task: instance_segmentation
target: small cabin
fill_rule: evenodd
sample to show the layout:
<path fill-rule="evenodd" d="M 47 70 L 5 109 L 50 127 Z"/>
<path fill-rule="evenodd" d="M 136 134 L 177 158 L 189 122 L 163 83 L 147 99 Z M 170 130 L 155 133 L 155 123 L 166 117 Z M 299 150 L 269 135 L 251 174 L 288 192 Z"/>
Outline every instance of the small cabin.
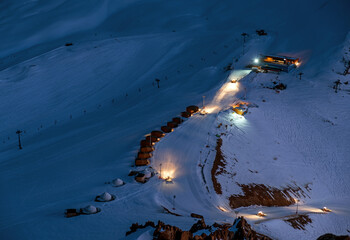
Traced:
<path fill-rule="evenodd" d="M 146 159 L 136 158 L 135 162 L 135 166 L 145 166 L 150 164 L 150 160 L 148 159 Z"/>
<path fill-rule="evenodd" d="M 263 55 L 262 58 L 263 62 L 269 63 L 282 64 L 287 65 L 298 64 L 299 62 L 299 58 L 289 57 L 285 56 L 269 55 Z"/>
<path fill-rule="evenodd" d="M 279 72 L 283 71 L 284 72 L 288 72 L 299 65 L 301 63 L 300 62 L 299 58 L 285 56 L 279 55 L 260 55 L 260 57 L 255 59 L 254 61 L 253 68 L 255 68 L 263 72 L 267 72 L 271 71 L 275 72 Z"/>

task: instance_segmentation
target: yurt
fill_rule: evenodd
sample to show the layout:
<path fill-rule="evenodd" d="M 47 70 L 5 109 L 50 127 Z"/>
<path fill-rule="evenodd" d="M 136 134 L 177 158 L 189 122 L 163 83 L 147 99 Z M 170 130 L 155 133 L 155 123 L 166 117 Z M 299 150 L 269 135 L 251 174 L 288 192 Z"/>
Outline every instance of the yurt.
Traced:
<path fill-rule="evenodd" d="M 116 197 L 114 195 L 107 192 L 103 192 L 105 193 L 100 194 L 102 195 L 96 196 L 95 201 L 98 202 L 107 202 L 115 200 Z"/>
<path fill-rule="evenodd" d="M 97 213 L 101 211 L 102 210 L 92 205 L 89 205 L 84 208 L 80 209 L 81 213 L 84 214 L 93 214 Z"/>
<path fill-rule="evenodd" d="M 126 183 L 122 182 L 124 181 L 118 178 L 116 180 L 115 178 L 112 182 L 112 185 L 116 187 L 117 187 L 121 186 L 125 184 Z"/>

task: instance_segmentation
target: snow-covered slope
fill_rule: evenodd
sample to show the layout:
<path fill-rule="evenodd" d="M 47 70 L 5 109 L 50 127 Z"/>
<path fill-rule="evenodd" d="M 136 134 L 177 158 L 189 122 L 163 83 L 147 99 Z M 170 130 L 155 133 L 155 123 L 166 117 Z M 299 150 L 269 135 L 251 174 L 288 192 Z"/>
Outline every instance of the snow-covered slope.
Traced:
<path fill-rule="evenodd" d="M 215 134 L 218 119 L 225 117 L 227 104 L 245 93 L 241 89 L 226 89 L 227 74 L 222 68 L 235 61 L 234 68 L 240 71 L 258 53 L 283 53 L 302 57 L 303 63 L 299 70 L 304 73 L 302 82 L 291 73 L 280 77 L 289 86 L 285 92 L 277 94 L 259 87 L 260 81 L 269 82 L 271 75 L 254 77 L 250 73 L 241 83 L 247 90 L 247 99 L 259 105 L 247 118 L 247 122 L 230 130 L 234 137 L 227 140 L 233 144 L 242 136 L 248 144 L 240 144 L 239 154 L 265 175 L 244 177 L 245 166 L 241 166 L 240 179 L 271 184 L 281 181 L 314 182 L 310 204 L 327 204 L 338 211 L 328 217 L 330 223 L 327 231 L 344 234 L 349 225 L 348 199 L 350 195 L 347 185 L 349 166 L 347 161 L 349 154 L 346 143 L 349 139 L 349 129 L 346 124 L 349 119 L 349 94 L 343 91 L 336 95 L 330 87 L 335 79 L 348 80 L 332 72 L 332 68 L 341 68 L 338 63 L 348 46 L 343 44 L 350 27 L 350 20 L 346 12 L 349 7 L 348 1 L 298 1 L 282 4 L 278 1 L 258 1 L 243 3 L 239 1 L 129 1 L 4 1 L 0 3 L 0 103 L 0 190 L 3 194 L 0 201 L 0 239 L 102 239 L 111 238 L 124 239 L 124 235 L 131 223 L 162 220 L 187 229 L 195 220 L 188 217 L 191 212 L 203 213 L 209 222 L 220 221 L 232 222 L 233 211 L 224 212 L 218 209 L 218 205 L 229 206 L 225 198 L 212 194 L 208 195 L 197 166 L 208 140 L 208 133 Z M 221 106 L 208 116 L 195 116 L 162 140 L 157 147 L 152 164 L 157 169 L 159 163 L 172 162 L 177 169 L 173 186 L 154 178 L 144 185 L 140 185 L 127 175 L 132 166 L 139 142 L 145 134 L 165 124 L 191 104 L 200 104 L 204 94 L 207 102 Z M 256 228 L 273 237 L 284 238 L 282 230 L 289 229 L 291 238 L 298 236 L 316 237 L 324 232 L 320 227 L 326 224 L 322 214 L 307 232 L 295 230 L 282 221 L 275 220 L 257 224 Z M 100 214 L 67 219 L 63 217 L 63 209 L 84 207 L 105 190 L 117 195 L 117 201 L 97 205 L 103 210 Z M 254 157 L 253 151 L 267 157 L 276 153 L 283 163 L 273 165 L 282 173 L 274 179 L 267 175 L 271 169 L 263 168 Z M 174 193 L 181 217 L 164 214 L 161 206 L 171 208 Z M 127 182 L 123 187 L 115 188 L 105 183 L 118 177 Z M 280 138 L 282 149 L 266 151 L 268 143 Z M 23 150 L 17 150 L 16 129 L 25 131 L 22 136 Z M 250 34 L 242 57 L 242 31 Z M 260 39 L 254 32 L 263 27 L 269 35 Z M 156 78 L 160 79 L 160 89 L 154 83 Z M 299 160 L 289 167 L 294 158 Z M 72 47 L 63 45 L 72 41 Z M 259 103 L 265 97 L 267 103 Z"/>

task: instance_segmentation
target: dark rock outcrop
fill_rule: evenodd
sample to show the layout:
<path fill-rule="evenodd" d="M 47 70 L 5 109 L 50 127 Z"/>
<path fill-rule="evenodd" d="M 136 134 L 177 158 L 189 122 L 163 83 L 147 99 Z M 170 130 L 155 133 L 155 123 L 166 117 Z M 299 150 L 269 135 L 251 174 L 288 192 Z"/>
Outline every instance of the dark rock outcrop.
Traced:
<path fill-rule="evenodd" d="M 229 224 L 218 224 L 216 223 L 211 226 L 207 226 L 204 221 L 204 219 L 200 220 L 191 227 L 190 231 L 183 231 L 179 228 L 175 226 L 167 225 L 160 221 L 159 220 L 156 226 L 153 222 L 148 222 L 144 225 L 134 224 L 130 227 L 130 231 L 125 234 L 128 235 L 134 232 L 138 229 L 148 227 L 146 226 L 151 226 L 155 228 L 153 235 L 153 240 L 212 240 L 216 239 L 235 240 L 270 240 L 270 238 L 261 234 L 255 232 L 243 217 L 241 217 L 236 219 L 233 225 Z M 195 233 L 201 230 L 206 230 L 206 233 L 202 233 L 201 235 Z"/>
<path fill-rule="evenodd" d="M 329 233 L 325 234 L 321 236 L 318 238 L 316 239 L 319 240 L 350 240 L 350 236 L 345 235 L 343 236 L 337 236 L 333 234 L 332 234 Z"/>

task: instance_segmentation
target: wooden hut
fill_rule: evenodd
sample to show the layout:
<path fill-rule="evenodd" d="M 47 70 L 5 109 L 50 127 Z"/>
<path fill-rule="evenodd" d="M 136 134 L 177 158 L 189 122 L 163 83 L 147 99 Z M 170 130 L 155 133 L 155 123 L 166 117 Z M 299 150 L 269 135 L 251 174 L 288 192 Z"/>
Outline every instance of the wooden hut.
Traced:
<path fill-rule="evenodd" d="M 135 162 L 135 166 L 145 166 L 150 164 L 150 160 L 148 159 L 146 159 L 136 158 Z"/>
<path fill-rule="evenodd" d="M 146 147 L 141 147 L 140 150 L 140 152 L 147 153 L 153 152 L 154 150 L 154 148 L 150 146 L 144 146 Z"/>
<path fill-rule="evenodd" d="M 74 217 L 79 215 L 79 211 L 78 213 L 76 209 L 66 209 L 65 212 L 65 217 L 70 218 L 70 217 Z"/>
<path fill-rule="evenodd" d="M 181 116 L 185 118 L 187 118 L 191 117 L 191 113 L 187 112 L 181 112 Z"/>
<path fill-rule="evenodd" d="M 240 115 L 242 115 L 242 116 L 246 114 L 248 110 L 244 108 L 240 107 L 234 107 L 233 110 L 234 112 Z"/>
<path fill-rule="evenodd" d="M 183 121 L 183 119 L 179 117 L 176 117 L 172 119 L 172 121 L 178 124 L 178 125 L 182 123 Z"/>
<path fill-rule="evenodd" d="M 173 130 L 174 129 L 168 126 L 162 126 L 161 129 L 163 132 L 168 133 L 172 132 Z"/>
<path fill-rule="evenodd" d="M 189 105 L 186 109 L 186 111 L 192 114 L 198 112 L 199 111 L 199 107 L 194 105 L 190 106 Z"/>
<path fill-rule="evenodd" d="M 143 173 L 138 173 L 135 177 L 135 179 L 137 182 L 144 183 L 146 182 L 145 174 Z"/>
<path fill-rule="evenodd" d="M 154 142 L 152 143 L 157 142 L 160 140 L 160 139 L 154 136 L 147 136 L 146 139 L 146 141 L 150 142 Z"/>
<path fill-rule="evenodd" d="M 137 158 L 143 159 L 150 158 L 153 156 L 152 153 L 148 152 L 149 153 L 142 152 L 138 152 L 138 154 Z"/>
<path fill-rule="evenodd" d="M 152 131 L 151 134 L 151 136 L 158 137 L 156 138 L 161 138 L 165 136 L 165 135 L 166 134 L 161 131 L 155 130 L 157 131 Z"/>
<path fill-rule="evenodd" d="M 175 128 L 178 127 L 178 124 L 174 122 L 169 122 L 168 121 L 167 126 L 171 128 Z"/>
<path fill-rule="evenodd" d="M 141 140 L 140 145 L 142 147 L 150 146 L 150 147 L 155 145 L 155 143 L 153 142 L 148 141 L 150 140 L 146 141 L 148 140 Z"/>

